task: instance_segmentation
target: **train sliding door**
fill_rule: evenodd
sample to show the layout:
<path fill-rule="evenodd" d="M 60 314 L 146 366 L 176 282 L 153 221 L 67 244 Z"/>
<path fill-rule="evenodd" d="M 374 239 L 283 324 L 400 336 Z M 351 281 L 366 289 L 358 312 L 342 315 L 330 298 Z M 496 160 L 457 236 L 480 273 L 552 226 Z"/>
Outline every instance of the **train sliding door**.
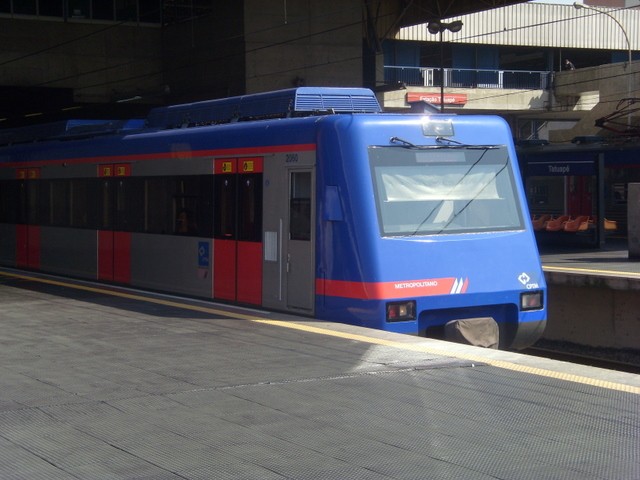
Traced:
<path fill-rule="evenodd" d="M 32 169 L 19 169 L 17 174 L 18 182 L 18 205 L 16 231 L 16 266 L 22 268 L 27 268 L 38 269 L 40 266 L 40 214 L 38 206 L 40 170 L 36 168 Z"/>
<path fill-rule="evenodd" d="M 213 298 L 249 304 L 261 305 L 262 299 L 262 182 L 263 160 L 260 156 L 249 158 L 234 158 L 216 159 L 215 164 L 214 186 L 215 206 L 214 214 L 213 279 Z"/>
<path fill-rule="evenodd" d="M 269 162 L 269 167 L 265 172 L 264 273 L 264 305 L 271 308 L 286 310 L 312 315 L 315 307 L 315 184 L 313 163 L 315 158 L 314 152 L 296 154 L 286 154 L 281 162 Z"/>
<path fill-rule="evenodd" d="M 129 283 L 131 279 L 131 217 L 136 214 L 140 215 L 127 200 L 139 187 L 130 176 L 130 165 L 100 165 L 99 170 L 100 184 L 97 255 L 98 255 L 97 276 L 99 280 L 121 283 Z M 131 206 L 126 208 L 127 203 Z"/>

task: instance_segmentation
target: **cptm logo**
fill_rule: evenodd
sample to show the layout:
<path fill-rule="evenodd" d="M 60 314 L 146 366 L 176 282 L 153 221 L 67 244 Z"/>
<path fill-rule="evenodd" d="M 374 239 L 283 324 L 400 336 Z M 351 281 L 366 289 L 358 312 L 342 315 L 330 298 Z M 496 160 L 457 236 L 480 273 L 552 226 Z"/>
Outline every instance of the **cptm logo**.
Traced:
<path fill-rule="evenodd" d="M 519 275 L 518 280 L 526 289 L 535 289 L 539 288 L 539 286 L 537 282 L 530 282 L 531 278 L 527 273 L 524 272 Z"/>

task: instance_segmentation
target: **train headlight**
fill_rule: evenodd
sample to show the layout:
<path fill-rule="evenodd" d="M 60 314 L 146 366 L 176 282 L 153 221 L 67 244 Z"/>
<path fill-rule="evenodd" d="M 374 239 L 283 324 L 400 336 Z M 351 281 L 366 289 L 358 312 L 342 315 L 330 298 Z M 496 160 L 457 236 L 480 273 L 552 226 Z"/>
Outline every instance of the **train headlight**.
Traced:
<path fill-rule="evenodd" d="M 454 130 L 453 123 L 451 119 L 443 119 L 439 118 L 429 117 L 424 120 L 422 125 L 423 135 L 428 136 L 439 137 L 454 136 Z"/>
<path fill-rule="evenodd" d="M 529 291 L 520 294 L 520 310 L 522 311 L 543 309 L 543 291 Z"/>
<path fill-rule="evenodd" d="M 386 308 L 386 320 L 389 322 L 415 320 L 416 316 L 416 301 L 407 301 L 405 302 L 397 302 L 387 303 Z"/>

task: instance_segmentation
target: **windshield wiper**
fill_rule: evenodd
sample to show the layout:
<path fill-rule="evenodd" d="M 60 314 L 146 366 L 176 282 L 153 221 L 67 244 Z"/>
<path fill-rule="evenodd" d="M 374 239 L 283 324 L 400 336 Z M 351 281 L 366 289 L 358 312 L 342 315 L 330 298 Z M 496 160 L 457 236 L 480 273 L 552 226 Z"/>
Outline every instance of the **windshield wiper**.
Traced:
<path fill-rule="evenodd" d="M 400 144 L 407 148 L 415 149 L 420 150 L 433 150 L 447 148 L 452 148 L 448 145 L 417 145 L 409 141 L 399 137 L 395 136 L 390 138 L 390 143 L 395 143 Z"/>
<path fill-rule="evenodd" d="M 389 139 L 390 143 L 400 143 L 410 147 L 418 149 L 422 147 L 420 147 L 406 140 L 396 136 L 394 136 Z"/>
<path fill-rule="evenodd" d="M 453 148 L 476 149 L 483 150 L 496 149 L 501 146 L 496 145 L 473 145 L 467 144 L 445 137 L 440 136 L 435 138 L 435 141 L 440 145 L 417 145 L 405 139 L 395 136 L 390 138 L 390 143 L 395 143 L 404 145 L 406 147 L 421 150 L 436 149 Z"/>
<path fill-rule="evenodd" d="M 486 150 L 499 148 L 499 145 L 477 145 L 465 144 L 456 140 L 447 137 L 439 136 L 435 139 L 437 143 L 446 144 L 442 146 L 449 146 L 453 148 L 458 148 L 475 149 Z"/>
<path fill-rule="evenodd" d="M 446 137 L 440 136 L 439 136 L 435 138 L 436 143 L 441 143 L 448 142 L 446 143 L 450 145 L 452 144 L 460 146 L 470 146 L 463 143 Z"/>

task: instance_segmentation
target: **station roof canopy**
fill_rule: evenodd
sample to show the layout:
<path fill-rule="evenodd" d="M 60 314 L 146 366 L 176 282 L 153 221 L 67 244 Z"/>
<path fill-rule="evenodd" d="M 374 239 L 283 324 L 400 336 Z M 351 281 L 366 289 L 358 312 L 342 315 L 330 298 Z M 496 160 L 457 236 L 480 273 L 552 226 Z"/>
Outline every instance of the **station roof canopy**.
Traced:
<path fill-rule="evenodd" d="M 405 27 L 429 22 L 430 21 L 443 19 L 500 7 L 522 3 L 526 3 L 527 0 L 399 0 L 397 3 L 399 27 Z"/>

